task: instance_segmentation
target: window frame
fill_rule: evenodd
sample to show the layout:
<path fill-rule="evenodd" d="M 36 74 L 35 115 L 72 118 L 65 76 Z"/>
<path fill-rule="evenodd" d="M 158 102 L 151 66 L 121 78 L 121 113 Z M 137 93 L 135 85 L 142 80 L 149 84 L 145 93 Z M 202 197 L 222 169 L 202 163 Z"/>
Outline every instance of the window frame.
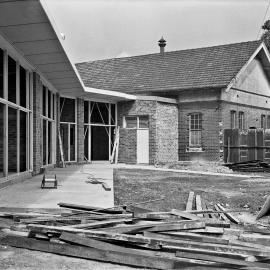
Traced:
<path fill-rule="evenodd" d="M 239 111 L 238 116 L 238 122 L 239 128 L 240 130 L 244 130 L 245 128 L 245 115 L 243 111 Z"/>
<path fill-rule="evenodd" d="M 235 110 L 231 110 L 230 113 L 230 120 L 231 124 L 230 122 L 231 129 L 236 129 L 237 125 L 236 111 Z"/>
<path fill-rule="evenodd" d="M 200 112 L 193 112 L 195 113 L 190 113 L 188 116 L 189 127 L 188 132 L 189 130 L 189 142 L 188 151 L 193 152 L 198 152 L 202 151 L 202 133 L 203 127 L 202 129 L 203 118 L 203 114 Z M 192 140 L 193 140 L 194 136 L 193 138 L 191 134 L 194 132 L 194 134 L 198 135 L 198 138 L 195 138 L 198 140 L 198 144 L 193 144 Z M 191 127 L 195 125 L 197 125 L 197 127 Z M 192 119 L 193 116 L 196 119 Z M 196 118 L 197 115 L 197 120 Z M 191 122 L 193 121 L 194 123 Z M 195 122 L 197 121 L 198 123 Z"/>
<path fill-rule="evenodd" d="M 149 115 L 128 115 L 123 117 L 123 128 L 128 129 L 149 129 L 150 119 L 149 120 Z M 136 118 L 136 126 L 134 127 L 127 127 L 127 118 Z M 142 118 L 143 117 L 147 117 L 148 119 L 148 126 L 146 127 L 140 127 L 140 118 Z"/>
<path fill-rule="evenodd" d="M 266 129 L 266 115 L 265 114 L 261 114 L 261 127 L 262 129 Z"/>

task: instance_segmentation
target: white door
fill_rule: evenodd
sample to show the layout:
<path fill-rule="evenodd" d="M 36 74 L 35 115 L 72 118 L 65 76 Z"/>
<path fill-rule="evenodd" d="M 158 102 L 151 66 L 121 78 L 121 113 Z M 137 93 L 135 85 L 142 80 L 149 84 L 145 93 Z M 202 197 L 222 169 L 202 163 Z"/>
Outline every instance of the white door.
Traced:
<path fill-rule="evenodd" d="M 149 129 L 137 129 L 137 163 L 143 163 L 148 164 L 149 162 Z"/>

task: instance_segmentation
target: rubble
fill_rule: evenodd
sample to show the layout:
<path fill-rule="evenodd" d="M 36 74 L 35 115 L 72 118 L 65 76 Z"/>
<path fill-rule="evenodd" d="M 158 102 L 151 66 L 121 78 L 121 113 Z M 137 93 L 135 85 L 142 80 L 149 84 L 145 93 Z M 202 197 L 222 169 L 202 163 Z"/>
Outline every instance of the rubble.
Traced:
<path fill-rule="evenodd" d="M 130 205 L 107 208 L 103 208 L 65 203 L 59 203 L 59 211 L 50 211 L 35 209 L 18 209 L 0 208 L 0 217 L 13 221 L 13 225 L 1 227 L 0 245 L 10 246 L 74 257 L 152 269 L 193 269 L 197 267 L 201 269 L 270 269 L 270 231 L 267 227 L 263 227 L 255 224 L 250 225 L 241 223 L 235 214 L 236 210 L 231 210 L 218 203 L 212 208 L 206 205 L 202 197 L 195 194 L 191 191 L 188 198 L 186 210 L 173 209 L 165 212 L 156 212 L 134 205 Z M 238 211 L 247 212 L 246 208 Z"/>

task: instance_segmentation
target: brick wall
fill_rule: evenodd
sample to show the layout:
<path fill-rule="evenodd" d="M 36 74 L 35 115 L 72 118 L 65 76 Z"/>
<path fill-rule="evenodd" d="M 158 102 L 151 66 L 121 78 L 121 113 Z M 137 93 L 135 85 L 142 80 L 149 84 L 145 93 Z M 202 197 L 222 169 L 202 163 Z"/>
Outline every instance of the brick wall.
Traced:
<path fill-rule="evenodd" d="M 137 148 L 137 130 L 135 129 L 128 129 L 120 128 L 120 140 L 119 149 L 118 162 L 123 163 L 125 163 L 136 164 L 137 160 L 136 150 Z"/>
<path fill-rule="evenodd" d="M 238 128 L 239 122 L 239 111 L 240 111 L 244 112 L 245 124 L 245 128 L 253 127 L 260 128 L 261 128 L 261 116 L 262 114 L 266 115 L 266 119 L 269 114 L 270 117 L 270 109 L 264 109 L 253 106 L 251 106 L 240 104 L 235 104 L 226 102 L 222 102 L 221 105 L 222 114 L 223 128 L 227 129 L 231 128 L 231 113 L 229 113 L 233 110 L 236 111 L 236 124 L 237 122 L 236 128 Z"/>
<path fill-rule="evenodd" d="M 190 160 L 203 160 L 218 161 L 220 157 L 219 134 L 219 122 L 221 118 L 220 110 L 220 106 L 218 101 L 213 101 L 209 102 L 196 102 L 180 103 L 179 106 L 179 159 L 183 161 Z M 188 152 L 187 148 L 189 145 L 189 114 L 197 112 L 202 113 L 202 144 L 203 152 Z"/>
<path fill-rule="evenodd" d="M 127 101 L 118 103 L 118 125 L 123 128 L 123 116 L 142 116 L 149 115 L 149 163 L 154 164 L 160 162 L 170 162 L 178 160 L 178 122 L 177 105 L 161 102 L 154 100 L 139 100 L 135 101 Z M 130 163 L 136 163 L 137 158 L 136 154 L 137 142 L 137 133 L 136 129 L 128 129 L 120 128 L 119 162 Z"/>
<path fill-rule="evenodd" d="M 41 123 L 41 115 L 40 117 L 41 109 L 41 104 L 42 84 L 39 76 L 37 73 L 33 73 L 33 172 L 34 174 L 38 174 L 42 165 L 42 156 L 41 158 L 42 150 L 41 151 L 42 144 Z"/>
<path fill-rule="evenodd" d="M 178 161 L 178 109 L 177 104 L 170 104 L 161 102 L 157 102 L 157 125 L 156 123 L 157 130 L 157 143 L 158 149 L 156 158 L 158 162 L 173 162 Z"/>
<path fill-rule="evenodd" d="M 77 162 L 82 163 L 80 162 L 84 162 L 84 100 L 78 98 L 77 101 Z"/>
<path fill-rule="evenodd" d="M 127 101 L 118 103 L 118 125 L 123 128 L 123 116 L 130 116 L 134 115 L 138 116 L 147 115 L 149 116 L 149 163 L 153 165 L 156 161 L 157 144 L 156 123 L 157 115 L 156 117 L 157 107 L 157 101 L 149 101 L 140 100 L 136 101 Z M 137 160 L 136 153 L 136 148 L 132 145 L 134 137 L 134 130 L 128 129 L 124 132 L 120 132 L 120 137 L 119 144 L 123 146 L 119 148 L 119 161 L 126 163 L 137 163 L 133 161 Z M 124 151 L 124 146 L 129 148 L 129 151 Z M 133 148 L 134 154 L 131 155 L 130 151 L 132 150 Z M 132 160 L 129 160 L 130 157 Z"/>

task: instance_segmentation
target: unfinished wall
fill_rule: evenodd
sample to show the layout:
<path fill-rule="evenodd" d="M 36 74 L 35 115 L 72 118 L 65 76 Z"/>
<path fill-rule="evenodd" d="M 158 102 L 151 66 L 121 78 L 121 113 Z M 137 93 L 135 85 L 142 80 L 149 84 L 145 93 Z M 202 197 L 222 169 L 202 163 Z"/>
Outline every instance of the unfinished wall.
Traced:
<path fill-rule="evenodd" d="M 119 162 L 130 163 L 137 163 L 137 158 L 136 154 L 137 146 L 137 129 L 127 129 L 123 128 L 123 116 L 149 116 L 149 163 L 154 164 L 160 162 L 173 162 L 178 160 L 178 120 L 177 105 L 158 101 L 156 100 L 138 100 L 136 101 L 118 102 L 118 125 L 121 127 L 120 132 Z"/>
<path fill-rule="evenodd" d="M 161 102 L 157 102 L 157 125 L 156 123 L 157 130 L 157 148 L 158 146 L 157 155 L 157 162 L 174 162 L 178 161 L 178 108 L 177 104 L 170 104 Z"/>
<path fill-rule="evenodd" d="M 41 152 L 42 154 L 42 144 L 41 137 L 42 139 L 41 128 L 41 104 L 42 84 L 40 78 L 40 77 L 37 73 L 33 73 L 33 173 L 36 174 L 40 172 L 40 169 L 42 165 Z"/>
<path fill-rule="evenodd" d="M 80 163 L 84 162 L 84 100 L 78 98 L 77 101 L 77 162 Z"/>
<path fill-rule="evenodd" d="M 118 124 L 121 128 L 120 133 L 119 162 L 128 163 L 136 163 L 137 158 L 136 155 L 136 146 L 133 141 L 138 139 L 135 139 L 136 134 L 136 130 L 130 129 L 121 130 L 123 127 L 123 117 L 126 116 L 134 116 L 134 115 L 138 116 L 149 115 L 149 163 L 153 165 L 156 161 L 157 143 L 156 124 L 157 114 L 156 116 L 157 106 L 157 101 L 147 101 L 139 100 L 137 101 L 127 101 L 118 103 Z M 125 150 L 125 147 L 127 147 L 128 151 Z"/>

